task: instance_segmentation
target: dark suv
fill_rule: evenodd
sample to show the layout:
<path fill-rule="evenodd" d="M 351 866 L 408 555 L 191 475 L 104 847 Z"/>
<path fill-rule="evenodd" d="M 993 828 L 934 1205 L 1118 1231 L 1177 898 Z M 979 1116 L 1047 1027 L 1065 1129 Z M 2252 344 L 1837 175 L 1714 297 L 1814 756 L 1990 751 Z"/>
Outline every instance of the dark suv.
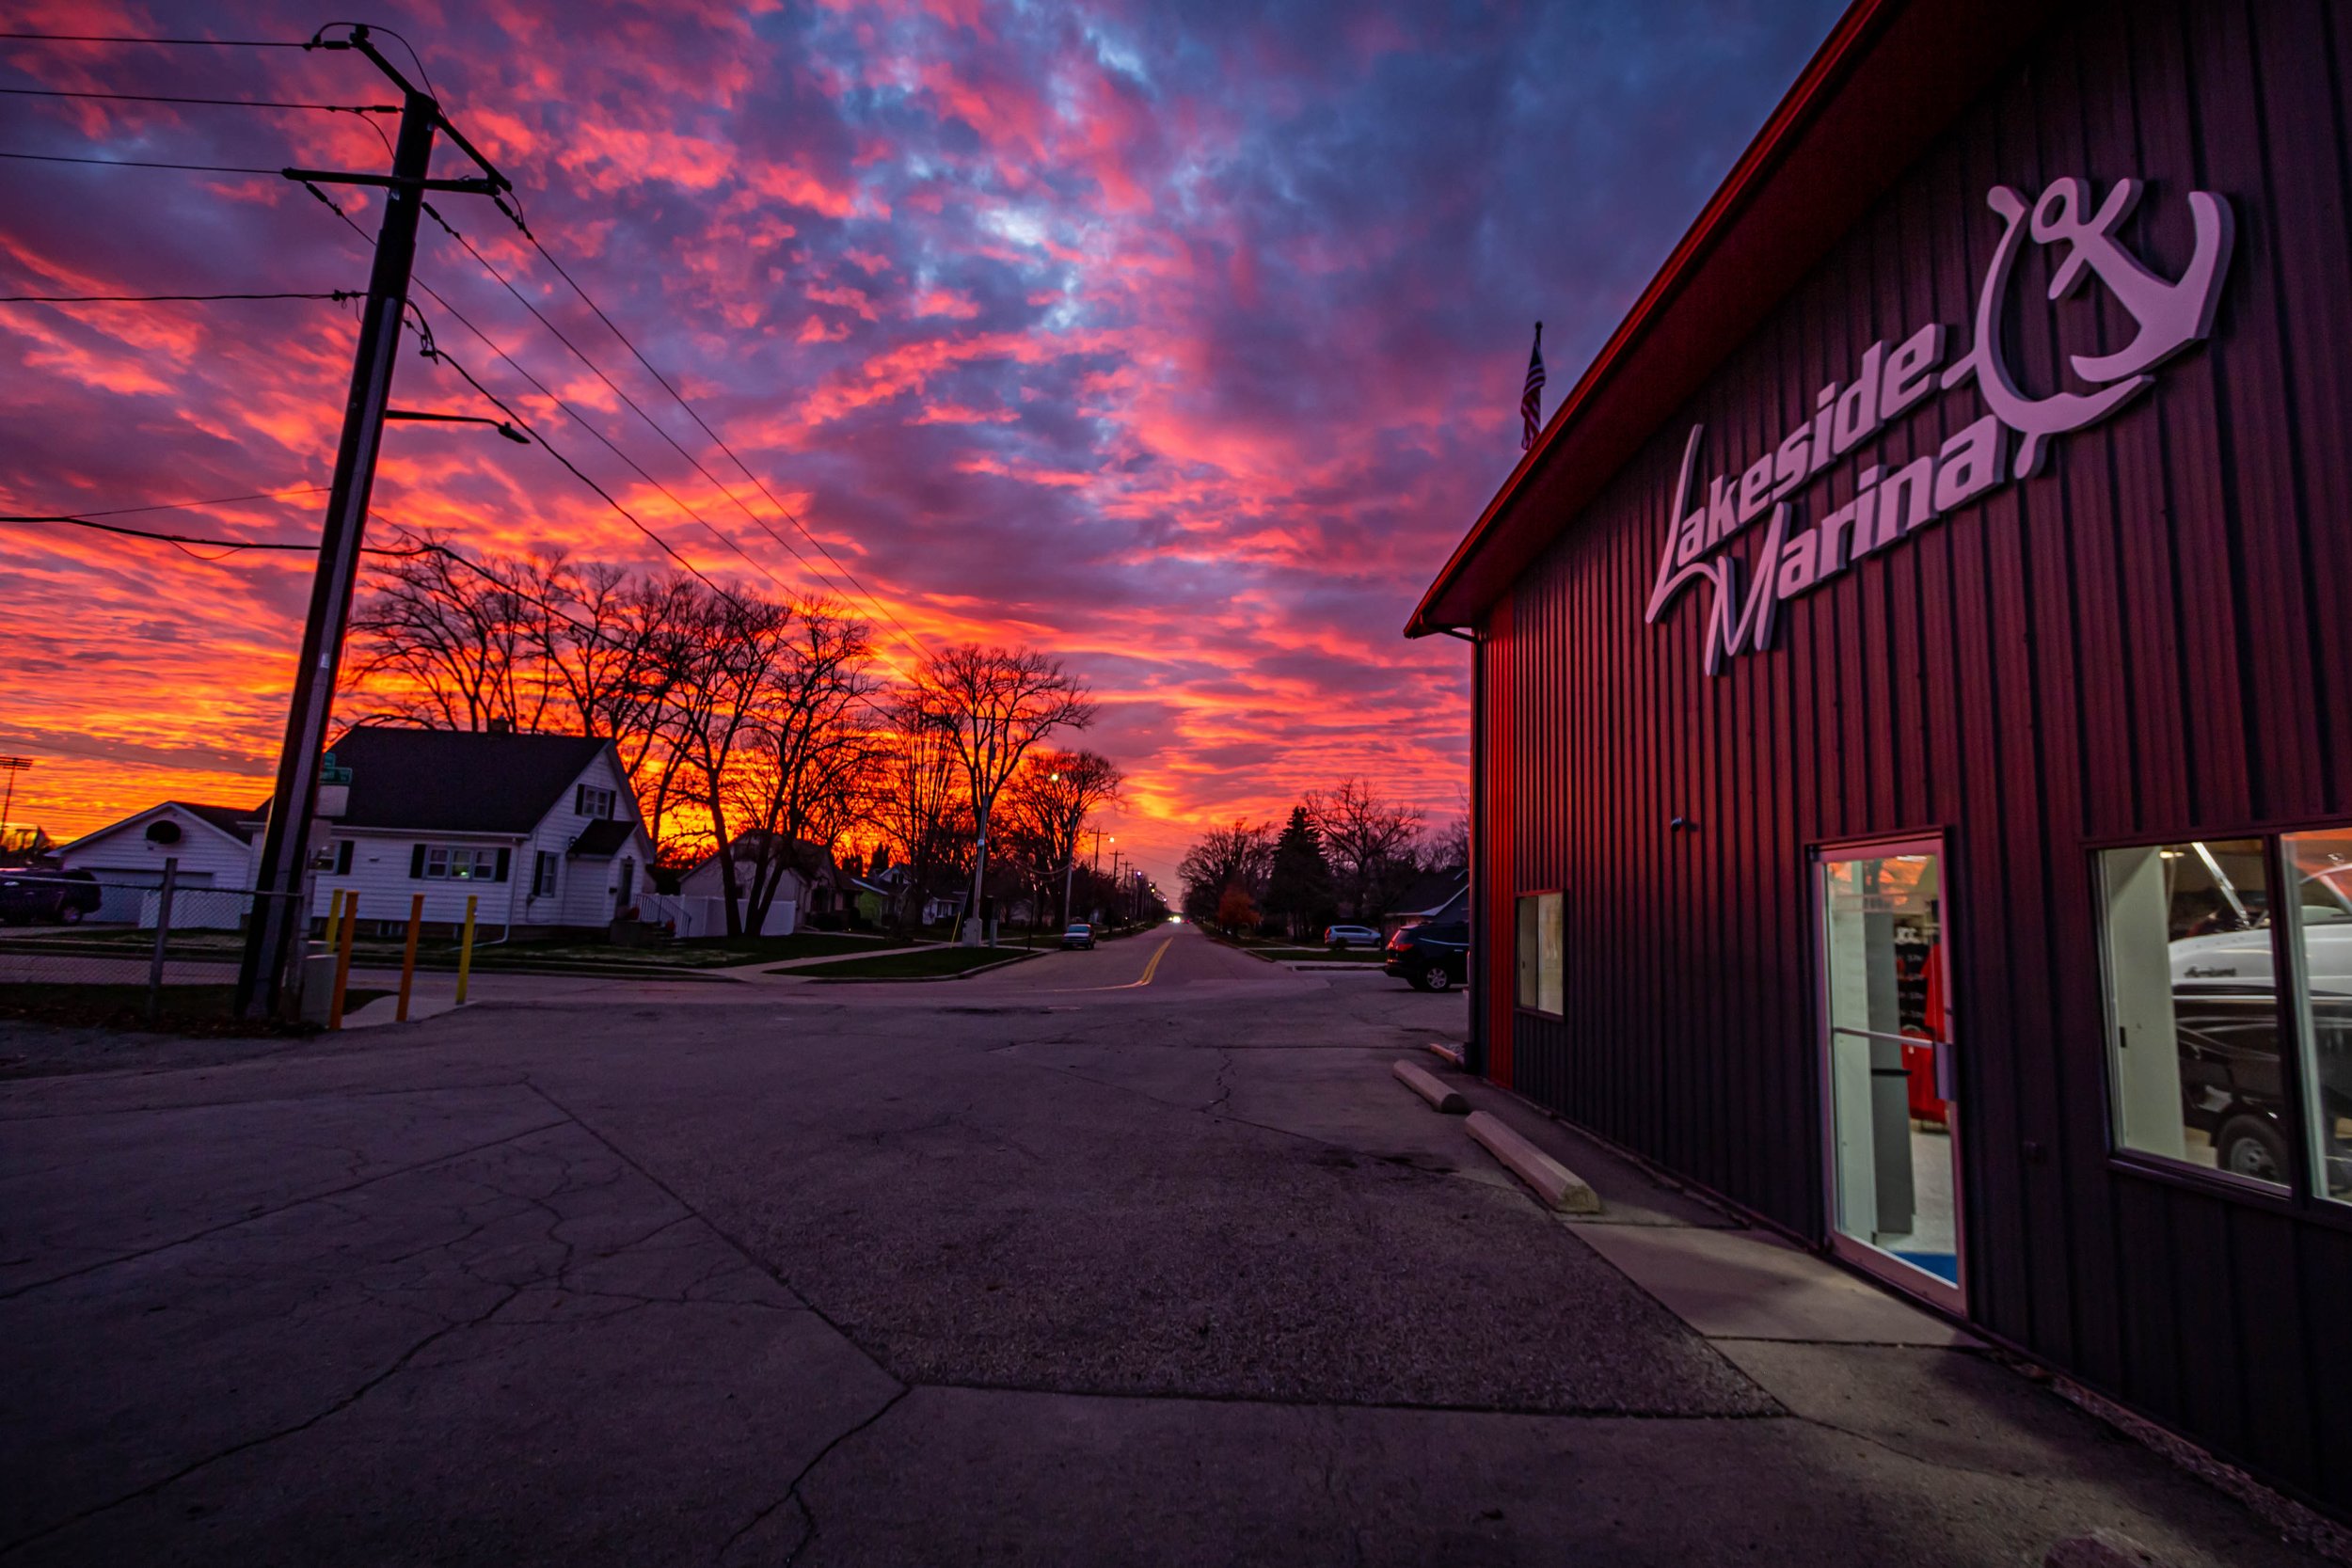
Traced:
<path fill-rule="evenodd" d="M 99 908 L 103 893 L 91 873 L 85 871 L 50 871 L 14 868 L 0 870 L 0 924 L 73 924 Z"/>
<path fill-rule="evenodd" d="M 1443 991 L 1467 982 L 1470 936 L 1467 922 L 1427 923 L 1402 928 L 1391 938 L 1384 951 L 1383 969 L 1388 974 L 1405 979 L 1417 990 Z"/>

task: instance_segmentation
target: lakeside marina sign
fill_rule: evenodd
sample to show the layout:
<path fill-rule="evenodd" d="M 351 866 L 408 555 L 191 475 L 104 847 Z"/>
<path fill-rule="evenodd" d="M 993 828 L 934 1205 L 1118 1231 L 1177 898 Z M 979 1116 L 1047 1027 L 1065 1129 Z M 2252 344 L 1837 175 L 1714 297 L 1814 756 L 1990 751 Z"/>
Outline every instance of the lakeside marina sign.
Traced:
<path fill-rule="evenodd" d="M 1858 562 L 2001 485 L 2038 473 L 2054 437 L 2105 420 L 2153 384 L 2155 367 L 2209 336 L 2234 241 L 2231 210 L 2225 198 L 2201 190 L 2187 193 L 2194 229 L 2193 257 L 2180 278 L 2169 282 L 2151 271 L 2114 236 L 2144 189 L 2139 180 L 2121 180 L 2094 209 L 2088 182 L 2070 177 L 2054 180 L 2030 207 L 2010 186 L 1994 186 L 1986 202 L 2006 224 L 1979 292 L 1970 350 L 1946 367 L 1947 327 L 1924 325 L 1891 349 L 1882 340 L 1864 351 L 1851 383 L 1820 388 L 1813 414 L 1741 470 L 1715 475 L 1693 499 L 1704 426 L 1690 431 L 1645 621 L 1655 625 L 1685 590 L 1705 580 L 1712 591 L 1705 626 L 1705 669 L 1718 674 L 1726 657 L 1770 647 L 1776 605 L 1826 584 Z M 2132 341 L 2112 354 L 2069 356 L 2071 369 L 2094 389 L 2033 396 L 2020 388 L 2001 353 L 2002 326 L 2012 273 L 2027 234 L 2038 244 L 2064 245 L 2048 291 L 2052 301 L 2069 296 L 2094 273 L 2137 325 Z M 1928 399 L 1974 381 L 1988 411 L 1930 451 L 1891 471 L 1875 464 L 1860 473 L 1852 497 L 1807 528 L 1798 526 L 1793 503 L 1818 475 Z M 1752 587 L 1742 591 L 1742 562 L 1724 547 L 1769 513 Z"/>

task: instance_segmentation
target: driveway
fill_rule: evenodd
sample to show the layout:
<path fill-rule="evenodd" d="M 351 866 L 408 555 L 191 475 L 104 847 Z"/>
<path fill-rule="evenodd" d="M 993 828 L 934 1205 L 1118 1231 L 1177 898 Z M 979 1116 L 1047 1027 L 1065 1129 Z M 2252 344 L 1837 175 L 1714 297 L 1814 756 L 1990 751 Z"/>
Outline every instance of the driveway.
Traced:
<path fill-rule="evenodd" d="M 0 1562 L 1610 1563 L 2028 1563 L 2064 1534 L 2122 1528 L 2181 1565 L 2306 1562 L 2245 1512 L 1933 1325 L 1861 1343 L 1694 1323 L 1527 1196 L 1461 1133 L 1391 1081 L 1388 1064 L 1463 1029 L 1465 1005 L 1370 975 L 1295 974 L 1173 928 L 946 985 L 626 988 L 501 1002 L 295 1048 L 204 1042 L 219 1059 L 152 1071 L 24 1078 L 0 1087 Z M 1585 1164 L 1623 1238 L 1757 1248 L 1722 1215 L 1659 1187 L 1482 1087 L 1483 1102 Z"/>

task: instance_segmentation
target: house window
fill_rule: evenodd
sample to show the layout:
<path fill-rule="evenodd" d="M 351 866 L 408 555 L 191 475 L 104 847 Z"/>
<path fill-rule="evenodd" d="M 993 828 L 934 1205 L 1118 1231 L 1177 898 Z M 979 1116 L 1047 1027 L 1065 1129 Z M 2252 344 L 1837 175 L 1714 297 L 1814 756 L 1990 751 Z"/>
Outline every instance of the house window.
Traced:
<path fill-rule="evenodd" d="M 1564 895 L 1553 892 L 1520 895 L 1516 901 L 1517 1004 L 1519 1007 L 1557 1016 L 1565 1013 L 1564 942 Z"/>
<path fill-rule="evenodd" d="M 427 879 L 469 880 L 503 880 L 503 863 L 507 851 L 492 848 L 435 845 L 418 845 L 413 853 L 411 876 Z"/>
<path fill-rule="evenodd" d="M 2223 1178 L 2277 1190 L 2292 1187 L 2306 1174 L 2317 1196 L 2352 1202 L 2352 829 L 2287 835 L 2185 841 L 2106 850 L 2101 855 L 2113 1143 L 2118 1148 L 2211 1170 Z M 2275 897 L 2270 881 L 2274 849 L 2289 891 Z M 2279 976 L 2292 975 L 2282 1007 Z"/>
<path fill-rule="evenodd" d="M 576 786 L 575 814 L 592 818 L 605 819 L 612 817 L 616 796 L 613 789 L 581 785 Z"/>
<path fill-rule="evenodd" d="M 542 850 L 535 854 L 532 897 L 551 896 L 556 891 L 560 857 L 555 853 Z"/>

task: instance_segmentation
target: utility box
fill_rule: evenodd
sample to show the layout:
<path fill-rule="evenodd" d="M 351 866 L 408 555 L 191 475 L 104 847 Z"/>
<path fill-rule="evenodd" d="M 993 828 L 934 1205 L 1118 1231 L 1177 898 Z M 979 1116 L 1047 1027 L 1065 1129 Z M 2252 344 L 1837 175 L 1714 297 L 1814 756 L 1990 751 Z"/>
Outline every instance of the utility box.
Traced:
<path fill-rule="evenodd" d="M 323 1025 L 327 1023 L 334 985 L 336 955 L 322 944 L 313 943 L 299 962 L 300 999 L 298 1015 L 303 1022 Z"/>

